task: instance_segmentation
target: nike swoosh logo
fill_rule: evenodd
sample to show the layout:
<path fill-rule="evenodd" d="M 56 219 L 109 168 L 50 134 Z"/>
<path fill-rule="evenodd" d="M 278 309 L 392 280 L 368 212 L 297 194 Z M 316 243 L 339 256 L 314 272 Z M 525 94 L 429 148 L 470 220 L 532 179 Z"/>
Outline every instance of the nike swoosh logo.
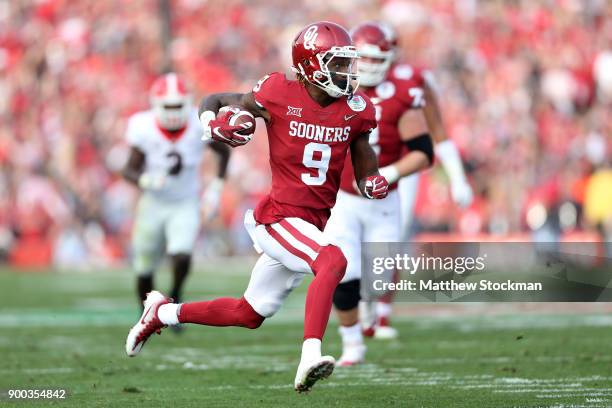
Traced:
<path fill-rule="evenodd" d="M 230 141 L 230 139 L 229 139 L 219 132 L 220 127 L 216 127 L 213 129 L 213 133 L 219 138 L 223 140 Z"/>
<path fill-rule="evenodd" d="M 357 116 L 357 114 L 353 114 L 351 115 L 346 115 L 344 116 L 344 120 L 347 121 L 351 119 L 352 117 Z"/>
<path fill-rule="evenodd" d="M 144 318 L 145 318 L 152 307 L 153 306 L 150 306 L 143 315 L 143 317 L 141 319 L 141 324 L 145 325 Z"/>

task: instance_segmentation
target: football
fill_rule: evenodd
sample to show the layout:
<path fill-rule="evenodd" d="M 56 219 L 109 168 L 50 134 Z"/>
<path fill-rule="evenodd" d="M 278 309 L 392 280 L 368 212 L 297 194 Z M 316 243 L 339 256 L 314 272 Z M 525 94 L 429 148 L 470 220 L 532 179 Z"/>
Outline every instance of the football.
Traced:
<path fill-rule="evenodd" d="M 236 132 L 237 133 L 244 136 L 254 134 L 256 127 L 256 121 L 254 116 L 249 112 L 239 105 L 229 105 L 221 108 L 218 113 L 217 118 L 221 118 L 228 110 L 233 112 L 233 114 L 229 120 L 229 124 L 233 126 L 240 126 L 244 129 Z"/>

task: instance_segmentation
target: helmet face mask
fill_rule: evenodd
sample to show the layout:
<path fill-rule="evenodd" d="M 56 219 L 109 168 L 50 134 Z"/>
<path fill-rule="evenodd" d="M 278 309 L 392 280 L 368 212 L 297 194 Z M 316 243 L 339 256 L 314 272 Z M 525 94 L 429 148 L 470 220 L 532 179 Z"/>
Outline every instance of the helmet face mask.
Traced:
<path fill-rule="evenodd" d="M 180 129 L 186 126 L 191 108 L 191 98 L 183 101 L 174 103 L 163 100 L 152 98 L 151 102 L 154 114 L 156 118 L 158 125 L 163 128 L 171 131 Z"/>
<path fill-rule="evenodd" d="M 333 49 L 322 54 L 317 54 L 317 58 L 319 62 L 320 69 L 313 74 L 313 84 L 324 90 L 328 95 L 333 97 L 348 96 L 355 92 L 359 84 L 359 76 L 356 71 L 356 66 L 355 61 L 359 56 L 357 50 L 353 47 L 342 47 L 342 49 Z"/>
<path fill-rule="evenodd" d="M 173 73 L 169 73 L 157 79 L 154 83 L 151 89 L 150 102 L 154 115 L 159 126 L 164 129 L 171 131 L 178 130 L 184 128 L 187 124 L 192 107 L 192 97 L 186 90 L 184 83 Z"/>
<path fill-rule="evenodd" d="M 358 71 L 362 85 L 369 87 L 371 86 L 375 86 L 383 82 L 392 63 L 395 57 L 393 51 L 382 51 L 378 50 L 374 51 L 370 51 L 368 46 L 364 45 L 363 47 L 360 47 L 360 59 L 358 65 Z"/>

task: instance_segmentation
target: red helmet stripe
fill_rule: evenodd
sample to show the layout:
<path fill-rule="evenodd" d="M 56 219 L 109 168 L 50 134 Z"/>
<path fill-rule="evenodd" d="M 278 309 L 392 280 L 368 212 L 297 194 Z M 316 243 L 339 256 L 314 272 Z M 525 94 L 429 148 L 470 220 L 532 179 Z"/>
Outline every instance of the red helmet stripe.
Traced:
<path fill-rule="evenodd" d="M 167 91 L 167 84 L 164 76 L 157 78 L 153 84 L 151 90 L 151 94 L 154 96 L 163 96 Z"/>
<path fill-rule="evenodd" d="M 157 97 L 168 95 L 175 95 L 177 94 L 182 96 L 187 94 L 187 88 L 183 80 L 175 73 L 169 73 L 164 75 L 157 78 L 153 84 L 151 90 L 151 95 Z"/>

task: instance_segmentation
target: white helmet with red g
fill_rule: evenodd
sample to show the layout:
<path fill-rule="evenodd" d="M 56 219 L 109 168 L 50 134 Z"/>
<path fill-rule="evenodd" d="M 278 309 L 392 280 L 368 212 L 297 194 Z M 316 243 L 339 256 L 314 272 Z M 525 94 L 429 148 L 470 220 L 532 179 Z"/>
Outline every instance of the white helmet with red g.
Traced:
<path fill-rule="evenodd" d="M 167 130 L 177 130 L 185 127 L 192 109 L 192 97 L 182 79 L 178 77 L 176 73 L 168 73 L 161 76 L 154 81 L 150 91 L 150 103 L 156 119 L 159 126 Z"/>
<path fill-rule="evenodd" d="M 365 22 L 354 28 L 351 32 L 351 37 L 359 52 L 360 58 L 358 65 L 358 70 L 361 84 L 365 86 L 375 86 L 384 81 L 386 74 L 395 58 L 397 45 L 397 37 L 393 29 L 388 25 L 378 22 Z"/>

